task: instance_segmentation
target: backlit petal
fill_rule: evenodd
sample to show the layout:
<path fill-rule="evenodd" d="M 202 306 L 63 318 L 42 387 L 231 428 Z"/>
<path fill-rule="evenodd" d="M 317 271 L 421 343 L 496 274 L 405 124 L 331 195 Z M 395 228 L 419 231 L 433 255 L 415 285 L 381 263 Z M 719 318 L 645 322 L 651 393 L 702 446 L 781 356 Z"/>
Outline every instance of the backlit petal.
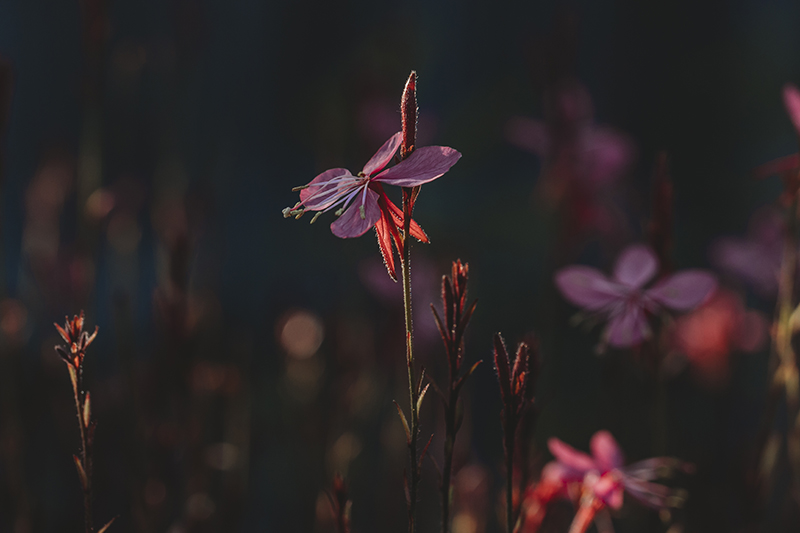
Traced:
<path fill-rule="evenodd" d="M 331 224 L 331 229 L 334 235 L 343 238 L 352 238 L 361 236 L 373 226 L 380 219 L 380 209 L 377 202 L 378 194 L 366 187 L 366 198 L 362 205 L 363 194 L 360 190 L 351 204 L 347 209 L 336 221 Z M 365 219 L 361 217 L 360 205 L 364 206 Z"/>
<path fill-rule="evenodd" d="M 624 460 L 622 452 L 613 436 L 608 431 L 602 430 L 594 434 L 590 442 L 590 449 L 600 471 L 607 471 L 622 466 Z"/>
<path fill-rule="evenodd" d="M 788 83 L 783 88 L 783 101 L 788 114 L 799 136 L 800 134 L 800 91 L 794 84 Z"/>
<path fill-rule="evenodd" d="M 406 159 L 394 166 L 384 171 L 373 179 L 380 182 L 403 187 L 412 187 L 429 182 L 443 175 L 456 163 L 461 156 L 459 152 L 449 147 L 437 146 L 429 146 L 417 149 Z"/>
<path fill-rule="evenodd" d="M 550 438 L 548 441 L 548 447 L 550 451 L 560 464 L 575 471 L 577 473 L 583 473 L 596 468 L 594 460 L 587 454 L 577 450 L 557 438 Z"/>
<path fill-rule="evenodd" d="M 639 288 L 646 284 L 656 274 L 658 267 L 658 261 L 656 256 L 650 247 L 643 245 L 630 245 L 620 255 L 617 260 L 614 269 L 614 276 L 617 281 L 627 286 L 635 288 Z"/>
<path fill-rule="evenodd" d="M 565 299 L 576 305 L 592 311 L 603 309 L 622 299 L 623 295 L 623 288 L 611 281 L 600 271 L 592 267 L 575 265 L 566 267 L 558 271 L 555 276 L 555 282 Z"/>
<path fill-rule="evenodd" d="M 637 305 L 633 304 L 628 304 L 624 311 L 611 319 L 605 333 L 609 345 L 620 348 L 630 347 L 638 344 L 650 335 L 650 329 L 645 316 L 643 309 Z"/>
<path fill-rule="evenodd" d="M 398 132 L 391 137 L 383 145 L 372 157 L 365 165 L 363 169 L 363 173 L 368 176 L 380 171 L 387 165 L 395 154 L 401 143 L 402 139 L 402 133 Z"/>
<path fill-rule="evenodd" d="M 357 187 L 360 180 L 351 174 L 349 170 L 342 168 L 334 168 L 326 171 L 315 177 L 305 188 L 300 191 L 300 201 L 308 210 L 317 211 L 321 211 L 333 205 L 356 187 Z"/>
<path fill-rule="evenodd" d="M 670 309 L 683 311 L 695 308 L 713 293 L 717 286 L 717 281 L 715 276 L 709 272 L 701 270 L 685 270 L 671 276 L 645 292 L 652 299 Z"/>

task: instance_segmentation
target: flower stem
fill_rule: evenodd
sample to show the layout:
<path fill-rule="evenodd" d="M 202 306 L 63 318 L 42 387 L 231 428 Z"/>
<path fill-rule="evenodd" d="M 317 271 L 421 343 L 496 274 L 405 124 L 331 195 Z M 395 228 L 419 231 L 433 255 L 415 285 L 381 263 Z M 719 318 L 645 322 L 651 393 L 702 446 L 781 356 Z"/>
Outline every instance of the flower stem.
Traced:
<path fill-rule="evenodd" d="M 418 391 L 414 366 L 413 347 L 413 332 L 411 298 L 410 259 L 410 245 L 411 195 L 404 190 L 403 206 L 404 212 L 404 222 L 402 268 L 403 298 L 405 317 L 406 355 L 408 372 L 411 419 L 411 438 L 408 445 L 411 468 L 409 487 L 408 516 L 409 524 L 408 529 L 409 533 L 415 533 L 415 514 L 417 491 L 420 474 L 417 456 L 417 443 L 419 431 L 419 424 L 417 408 Z"/>
<path fill-rule="evenodd" d="M 420 470 L 417 455 L 417 443 L 419 431 L 418 404 L 419 389 L 417 385 L 413 353 L 413 335 L 410 268 L 410 226 L 414 202 L 417 190 L 403 187 L 403 226 L 401 263 L 402 273 L 404 313 L 405 319 L 406 355 L 408 373 L 411 421 L 410 425 L 411 435 L 408 444 L 411 471 L 408 490 L 408 532 L 414 533 L 417 492 L 420 475 Z M 401 100 L 402 130 L 401 159 L 408 157 L 414 149 L 416 141 L 417 108 L 416 93 L 416 72 L 412 71 L 406 83 Z"/>
<path fill-rule="evenodd" d="M 83 471 L 81 482 L 83 488 L 84 502 L 84 515 L 85 529 L 86 533 L 93 533 L 92 506 L 92 485 L 91 483 L 92 475 L 91 452 L 89 448 L 91 444 L 84 422 L 84 400 L 80 392 L 82 380 L 82 367 L 75 370 L 78 378 L 72 382 L 78 422 L 80 431 L 81 443 L 81 453 L 80 460 Z"/>

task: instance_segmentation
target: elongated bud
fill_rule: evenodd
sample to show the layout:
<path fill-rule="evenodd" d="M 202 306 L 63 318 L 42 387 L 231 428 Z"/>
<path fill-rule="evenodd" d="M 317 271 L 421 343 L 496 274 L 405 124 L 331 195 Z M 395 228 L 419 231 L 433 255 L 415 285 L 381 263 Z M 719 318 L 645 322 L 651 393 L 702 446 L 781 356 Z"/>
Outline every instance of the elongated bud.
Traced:
<path fill-rule="evenodd" d="M 401 159 L 408 157 L 414 149 L 416 141 L 417 118 L 416 79 L 416 71 L 412 71 L 406 83 L 401 100 L 402 136 L 402 142 L 400 150 Z"/>
<path fill-rule="evenodd" d="M 91 418 L 91 413 L 90 394 L 88 391 L 86 394 L 83 412 L 83 421 L 84 427 L 88 428 L 90 424 Z"/>

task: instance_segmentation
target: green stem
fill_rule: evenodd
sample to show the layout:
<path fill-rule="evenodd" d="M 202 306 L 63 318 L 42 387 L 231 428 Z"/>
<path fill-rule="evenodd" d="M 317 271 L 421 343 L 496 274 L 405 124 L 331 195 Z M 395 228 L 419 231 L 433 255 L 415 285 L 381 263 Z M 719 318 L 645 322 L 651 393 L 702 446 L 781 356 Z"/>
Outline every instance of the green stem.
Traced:
<path fill-rule="evenodd" d="M 408 533 L 415 533 L 415 515 L 417 492 L 420 474 L 417 456 L 417 444 L 419 429 L 419 424 L 417 408 L 418 392 L 415 373 L 412 341 L 413 335 L 411 296 L 410 261 L 410 250 L 411 192 L 404 189 L 403 194 L 403 212 L 404 216 L 402 262 L 403 299 L 404 304 L 406 347 L 406 355 L 408 372 L 411 421 L 411 439 L 408 446 L 411 466 L 409 489 L 408 520 Z"/>

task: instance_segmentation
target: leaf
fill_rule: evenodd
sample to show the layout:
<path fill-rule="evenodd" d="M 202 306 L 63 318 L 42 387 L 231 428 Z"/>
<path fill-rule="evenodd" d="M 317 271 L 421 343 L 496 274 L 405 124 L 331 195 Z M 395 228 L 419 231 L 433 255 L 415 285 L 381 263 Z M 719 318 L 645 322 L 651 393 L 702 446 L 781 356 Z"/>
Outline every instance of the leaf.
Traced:
<path fill-rule="evenodd" d="M 83 424 L 85 428 L 89 426 L 91 418 L 90 392 L 87 392 L 86 395 L 83 408 Z"/>
<path fill-rule="evenodd" d="M 427 443 L 423 449 L 419 459 L 418 462 L 418 470 L 421 469 L 422 463 L 434 436 L 432 433 Z"/>
<path fill-rule="evenodd" d="M 463 316 L 459 325 L 458 326 L 458 331 L 459 337 L 465 331 L 473 313 L 474 313 L 478 301 L 476 298 L 472 303 L 467 309 Z"/>
<path fill-rule="evenodd" d="M 73 389 L 77 394 L 78 388 L 78 379 L 77 370 L 73 364 L 68 363 L 68 369 L 73 388 Z"/>
<path fill-rule="evenodd" d="M 416 409 L 417 407 L 417 413 L 419 414 L 422 403 L 426 393 L 427 392 L 430 385 L 431 384 L 427 384 L 421 392 L 417 400 Z"/>
<path fill-rule="evenodd" d="M 446 331 L 439 315 L 433 304 L 431 302 L 430 306 L 433 313 L 436 324 L 443 341 L 445 345 L 446 352 L 449 353 L 451 352 L 449 335 Z"/>
<path fill-rule="evenodd" d="M 103 533 L 107 531 L 108 529 L 112 524 L 118 517 L 119 516 L 115 516 L 108 522 L 99 530 L 98 529 L 97 533 Z"/>
<path fill-rule="evenodd" d="M 455 387 L 456 395 L 458 393 L 468 377 L 472 375 L 475 370 L 482 362 L 482 360 L 479 360 L 473 364 L 466 373 L 457 380 Z"/>
<path fill-rule="evenodd" d="M 86 490 L 88 485 L 88 479 L 80 458 L 76 455 L 73 454 L 73 459 L 75 464 L 78 471 L 80 481 L 83 489 Z"/>
<path fill-rule="evenodd" d="M 510 375 L 508 357 L 504 341 L 501 335 L 498 333 L 494 335 L 494 352 L 495 366 L 497 371 L 501 394 L 504 403 L 509 401 L 511 397 L 510 380 Z"/>
<path fill-rule="evenodd" d="M 399 415 L 405 431 L 407 440 L 407 445 L 411 445 L 411 432 L 405 416 L 402 409 L 397 402 L 393 400 Z"/>

